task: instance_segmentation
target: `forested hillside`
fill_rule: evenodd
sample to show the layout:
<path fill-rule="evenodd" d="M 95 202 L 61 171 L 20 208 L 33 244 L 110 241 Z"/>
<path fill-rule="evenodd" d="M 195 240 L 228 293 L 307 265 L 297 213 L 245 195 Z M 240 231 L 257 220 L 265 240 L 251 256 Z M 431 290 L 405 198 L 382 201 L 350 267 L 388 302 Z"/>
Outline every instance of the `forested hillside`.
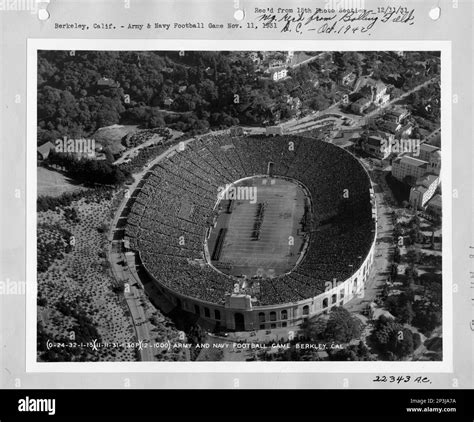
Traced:
<path fill-rule="evenodd" d="M 131 123 L 151 127 L 164 125 L 182 131 L 203 131 L 211 127 L 229 126 L 240 123 L 253 124 L 269 121 L 276 113 L 283 119 L 291 116 L 293 110 L 283 101 L 276 101 L 286 94 L 302 96 L 310 92 L 318 71 L 316 63 L 312 68 L 305 66 L 291 72 L 291 78 L 277 83 L 261 76 L 246 53 L 206 52 L 185 52 L 183 56 L 178 52 L 105 52 L 79 51 L 71 52 L 41 51 L 38 58 L 38 144 L 63 136 L 76 137 L 91 135 L 97 128 L 118 123 Z M 320 87 L 311 100 L 312 107 L 329 105 L 331 94 L 325 96 Z"/>

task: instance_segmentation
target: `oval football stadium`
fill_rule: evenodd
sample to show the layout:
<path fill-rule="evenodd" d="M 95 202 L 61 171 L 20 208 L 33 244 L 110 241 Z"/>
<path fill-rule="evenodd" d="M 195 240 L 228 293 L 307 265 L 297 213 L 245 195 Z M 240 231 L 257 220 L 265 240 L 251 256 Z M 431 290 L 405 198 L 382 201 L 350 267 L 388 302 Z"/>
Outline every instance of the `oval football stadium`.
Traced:
<path fill-rule="evenodd" d="M 344 149 L 317 139 L 295 136 L 234 136 L 228 131 L 203 136 L 174 148 L 161 160 L 149 170 L 131 199 L 125 232 L 127 243 L 137 255 L 141 268 L 172 304 L 219 328 L 238 331 L 272 329 L 297 325 L 308 318 L 347 303 L 364 288 L 373 261 L 376 235 L 376 210 L 369 176 L 357 159 Z"/>

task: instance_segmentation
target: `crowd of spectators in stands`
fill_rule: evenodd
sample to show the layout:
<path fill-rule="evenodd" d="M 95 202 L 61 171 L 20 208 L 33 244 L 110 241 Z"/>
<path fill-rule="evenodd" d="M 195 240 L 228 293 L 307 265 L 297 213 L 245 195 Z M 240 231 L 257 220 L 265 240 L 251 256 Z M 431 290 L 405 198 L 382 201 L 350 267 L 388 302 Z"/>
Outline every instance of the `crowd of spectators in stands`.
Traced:
<path fill-rule="evenodd" d="M 241 137 L 211 134 L 200 137 L 155 166 L 133 205 L 126 229 L 131 248 L 140 251 L 142 262 L 158 281 L 179 293 L 215 303 L 223 303 L 225 295 L 232 292 L 236 280 L 216 271 L 207 264 L 204 254 L 204 239 L 218 196 L 219 187 L 245 177 L 265 174 L 271 161 L 274 175 L 293 178 L 305 185 L 311 194 L 313 219 L 310 229 L 310 244 L 299 266 L 291 273 L 273 278 L 260 280 L 260 292 L 256 298 L 260 305 L 293 302 L 316 296 L 323 292 L 326 281 L 344 281 L 360 267 L 370 249 L 375 233 L 369 190 L 370 182 L 368 175 L 355 157 L 336 146 L 315 139 L 291 136 L 268 137 L 263 136 Z"/>

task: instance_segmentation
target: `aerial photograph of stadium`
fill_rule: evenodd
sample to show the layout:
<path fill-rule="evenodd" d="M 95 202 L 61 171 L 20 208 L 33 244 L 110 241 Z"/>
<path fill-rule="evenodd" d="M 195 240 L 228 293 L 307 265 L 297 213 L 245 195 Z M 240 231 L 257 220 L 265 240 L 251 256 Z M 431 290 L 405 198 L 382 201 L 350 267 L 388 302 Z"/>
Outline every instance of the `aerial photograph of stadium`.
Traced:
<path fill-rule="evenodd" d="M 440 51 L 133 51 L 39 50 L 37 57 L 37 234 L 37 362 L 334 361 L 443 361 L 442 300 L 441 60 Z"/>

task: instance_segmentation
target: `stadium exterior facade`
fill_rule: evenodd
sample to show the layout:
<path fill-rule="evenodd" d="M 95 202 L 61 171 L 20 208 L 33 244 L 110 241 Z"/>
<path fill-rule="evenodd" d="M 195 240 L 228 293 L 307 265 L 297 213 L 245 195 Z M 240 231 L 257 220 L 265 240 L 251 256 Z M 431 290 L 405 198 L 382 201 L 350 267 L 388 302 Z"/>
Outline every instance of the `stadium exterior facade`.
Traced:
<path fill-rule="evenodd" d="M 301 324 L 304 320 L 329 311 L 332 307 L 344 305 L 356 297 L 363 296 L 365 285 L 369 277 L 374 258 L 377 235 L 376 229 L 370 250 L 361 266 L 346 281 L 332 283 L 325 292 L 317 296 L 296 302 L 281 304 L 261 306 L 253 306 L 250 295 L 232 294 L 226 297 L 226 305 L 220 305 L 180 294 L 159 282 L 149 270 L 143 265 L 144 269 L 160 291 L 170 302 L 184 310 L 195 314 L 210 324 L 215 324 L 227 330 L 247 331 L 282 328 Z"/>
<path fill-rule="evenodd" d="M 367 170 L 359 163 L 370 183 L 370 194 L 372 209 L 373 236 L 370 244 L 370 248 L 360 266 L 344 281 L 335 280 L 327 283 L 325 290 L 320 294 L 297 301 L 263 305 L 255 304 L 250 294 L 230 293 L 226 295 L 222 303 L 207 301 L 175 290 L 166 285 L 156 277 L 143 260 L 139 249 L 132 248 L 128 250 L 134 250 L 140 265 L 157 288 L 169 302 L 183 310 L 196 315 L 209 326 L 215 326 L 225 330 L 238 331 L 268 330 L 299 325 L 311 317 L 328 312 L 334 307 L 345 305 L 356 297 L 362 297 L 367 282 L 369 278 L 374 260 L 377 240 L 377 207 L 372 182 Z M 208 266 L 220 273 L 206 258 Z M 306 186 L 302 182 L 295 180 L 306 190 Z M 354 155 L 345 150 L 345 152 L 358 161 Z M 254 175 L 251 177 L 258 177 L 263 175 Z"/>

